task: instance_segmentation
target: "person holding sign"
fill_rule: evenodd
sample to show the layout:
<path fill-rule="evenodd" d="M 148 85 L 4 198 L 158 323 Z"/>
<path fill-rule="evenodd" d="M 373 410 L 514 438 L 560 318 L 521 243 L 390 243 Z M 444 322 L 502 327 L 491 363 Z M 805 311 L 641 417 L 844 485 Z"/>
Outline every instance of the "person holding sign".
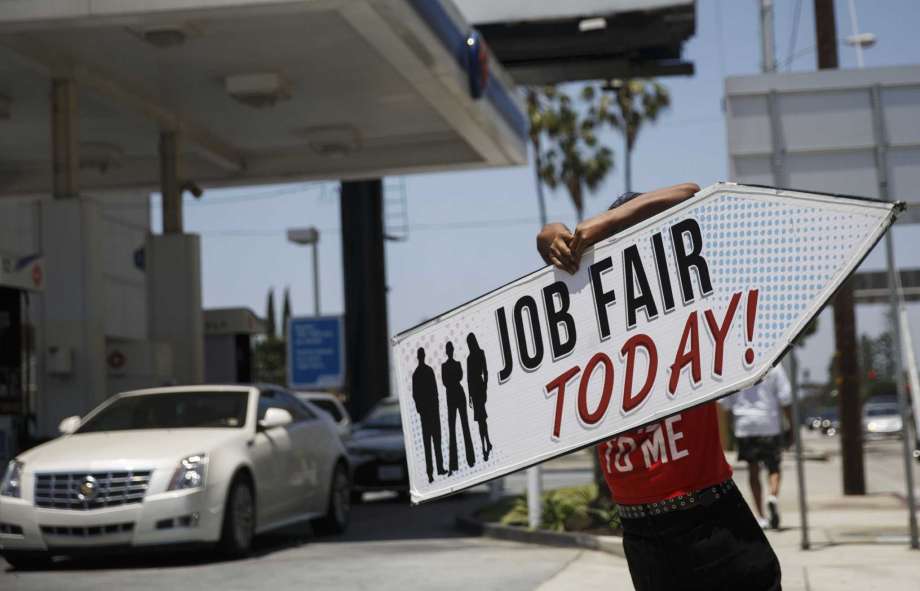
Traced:
<path fill-rule="evenodd" d="M 781 589 L 781 567 L 763 532 L 731 478 L 732 472 L 721 449 L 715 403 L 709 402 L 617 436 L 597 446 L 602 468 L 614 502 L 618 503 L 624 535 L 624 548 L 636 591 L 726 590 L 773 591 Z M 544 261 L 574 275 L 586 248 L 693 196 L 700 187 L 687 183 L 642 194 L 630 192 L 619 197 L 608 211 L 580 223 L 573 232 L 559 222 L 546 225 L 537 236 L 537 248 Z"/>

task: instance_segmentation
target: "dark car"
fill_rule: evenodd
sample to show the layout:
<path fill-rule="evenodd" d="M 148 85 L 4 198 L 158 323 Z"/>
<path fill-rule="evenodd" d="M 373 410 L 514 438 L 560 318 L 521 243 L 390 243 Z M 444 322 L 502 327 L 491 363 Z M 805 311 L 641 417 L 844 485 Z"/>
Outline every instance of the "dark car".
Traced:
<path fill-rule="evenodd" d="M 399 404 L 395 399 L 388 399 L 379 403 L 364 420 L 355 426 L 346 445 L 353 468 L 353 502 L 360 502 L 363 498 L 363 493 L 371 491 L 395 491 L 402 498 L 408 498 L 409 494 L 408 468 L 406 462 L 406 455 Z"/>

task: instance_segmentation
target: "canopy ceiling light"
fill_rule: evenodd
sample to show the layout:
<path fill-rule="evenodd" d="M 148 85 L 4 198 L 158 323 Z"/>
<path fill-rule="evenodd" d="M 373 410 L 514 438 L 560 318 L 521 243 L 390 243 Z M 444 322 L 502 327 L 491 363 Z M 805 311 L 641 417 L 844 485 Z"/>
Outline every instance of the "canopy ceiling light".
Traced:
<path fill-rule="evenodd" d="M 341 158 L 360 150 L 363 142 L 360 134 L 356 128 L 347 124 L 338 124 L 323 126 L 307 127 L 295 131 L 295 135 L 306 139 L 311 149 L 319 155 L 331 158 Z"/>
<path fill-rule="evenodd" d="M 236 100 L 253 108 L 263 108 L 270 107 L 282 100 L 287 100 L 291 98 L 291 91 L 289 82 L 284 76 L 278 73 L 251 73 L 228 76 L 225 80 L 225 88 L 228 94 Z"/>
<path fill-rule="evenodd" d="M 165 49 L 182 46 L 188 39 L 202 35 L 199 27 L 191 23 L 180 23 L 178 24 L 161 24 L 140 28 L 131 28 L 131 32 L 149 44 L 159 49 Z"/>
<path fill-rule="evenodd" d="M 603 30 L 607 28 L 607 20 L 603 17 L 596 17 L 594 18 L 586 18 L 579 21 L 578 27 L 580 32 L 586 32 L 599 30 Z"/>
<path fill-rule="evenodd" d="M 85 169 L 96 170 L 102 174 L 106 173 L 110 168 L 116 168 L 120 167 L 124 157 L 124 151 L 121 147 L 111 143 L 105 142 L 82 142 L 79 146 L 79 165 L 81 169 Z"/>

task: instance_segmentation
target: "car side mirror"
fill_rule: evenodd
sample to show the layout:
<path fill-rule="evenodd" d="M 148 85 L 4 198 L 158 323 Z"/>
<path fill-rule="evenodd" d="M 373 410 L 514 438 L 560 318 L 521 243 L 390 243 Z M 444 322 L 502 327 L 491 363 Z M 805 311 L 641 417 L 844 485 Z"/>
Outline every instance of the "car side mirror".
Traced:
<path fill-rule="evenodd" d="M 266 413 L 263 419 L 259 421 L 259 426 L 261 430 L 266 430 L 287 425 L 293 422 L 293 417 L 289 411 L 281 408 L 273 407 L 267 409 Z"/>
<path fill-rule="evenodd" d="M 79 416 L 71 416 L 62 420 L 59 424 L 59 430 L 61 434 L 66 435 L 72 434 L 74 432 L 79 428 L 81 421 Z"/>

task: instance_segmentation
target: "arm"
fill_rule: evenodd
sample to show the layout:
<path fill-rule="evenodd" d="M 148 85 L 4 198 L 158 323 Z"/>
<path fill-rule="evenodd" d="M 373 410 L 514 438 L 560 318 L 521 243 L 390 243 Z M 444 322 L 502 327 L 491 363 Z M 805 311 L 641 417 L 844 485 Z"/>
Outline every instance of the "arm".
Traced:
<path fill-rule="evenodd" d="M 538 249 L 545 262 L 572 273 L 578 270 L 578 263 L 583 253 L 588 247 L 664 210 L 689 198 L 699 190 L 699 186 L 693 183 L 684 183 L 643 194 L 614 209 L 602 213 L 582 222 L 571 233 L 563 224 L 555 223 L 546 225 L 537 237 Z"/>

